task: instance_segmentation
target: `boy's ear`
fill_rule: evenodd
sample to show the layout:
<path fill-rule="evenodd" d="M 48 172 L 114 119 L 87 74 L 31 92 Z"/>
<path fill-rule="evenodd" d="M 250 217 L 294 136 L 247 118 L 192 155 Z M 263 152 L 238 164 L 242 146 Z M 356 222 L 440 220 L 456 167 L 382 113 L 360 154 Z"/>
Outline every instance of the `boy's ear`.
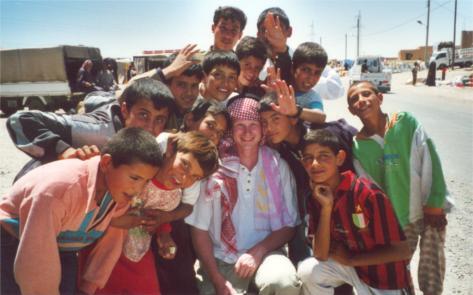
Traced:
<path fill-rule="evenodd" d="M 213 23 L 211 27 L 212 33 L 216 33 L 215 32 L 216 25 L 214 24 Z"/>
<path fill-rule="evenodd" d="M 349 111 L 352 115 L 355 115 L 355 111 L 354 113 L 352 106 L 351 108 L 351 105 L 347 105 L 349 106 L 347 107 Z"/>
<path fill-rule="evenodd" d="M 292 28 L 290 25 L 286 30 L 286 37 L 288 38 L 292 36 Z"/>
<path fill-rule="evenodd" d="M 384 98 L 382 93 L 380 91 L 377 95 L 379 101 L 379 105 L 382 105 L 383 101 Z"/>
<path fill-rule="evenodd" d="M 191 112 L 189 112 L 184 115 L 184 126 L 186 127 L 186 131 L 189 131 L 190 128 L 194 128 L 194 124 L 193 115 Z"/>
<path fill-rule="evenodd" d="M 124 119 L 126 120 L 129 116 L 128 108 L 127 107 L 126 102 L 122 102 L 120 106 L 121 113 Z"/>
<path fill-rule="evenodd" d="M 109 154 L 103 154 L 100 159 L 99 166 L 102 171 L 103 172 L 107 171 L 113 164 L 112 160 L 112 156 Z"/>
<path fill-rule="evenodd" d="M 346 154 L 345 150 L 341 149 L 341 151 L 340 149 L 336 156 L 336 163 L 338 167 L 341 167 L 343 164 L 346 158 Z"/>

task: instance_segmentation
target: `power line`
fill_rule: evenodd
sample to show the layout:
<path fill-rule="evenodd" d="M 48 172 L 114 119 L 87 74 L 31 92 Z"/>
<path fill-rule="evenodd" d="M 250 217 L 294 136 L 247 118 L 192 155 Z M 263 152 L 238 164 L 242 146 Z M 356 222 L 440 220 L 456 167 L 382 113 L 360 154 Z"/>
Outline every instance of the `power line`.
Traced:
<path fill-rule="evenodd" d="M 426 15 L 426 13 L 423 13 L 415 17 L 409 19 L 399 24 L 387 29 L 380 31 L 364 35 L 364 37 L 368 37 L 371 36 L 385 33 L 391 31 L 408 24 Z M 431 12 L 438 9 L 452 1 L 450 0 L 447 1 L 432 9 L 431 8 Z"/>
<path fill-rule="evenodd" d="M 462 17 L 460 18 L 465 19 L 469 22 L 473 22 L 471 20 L 471 15 L 470 17 L 463 14 L 462 12 L 458 11 L 457 12 L 457 17 Z M 451 12 L 453 12 L 455 11 L 450 8 L 446 6 L 441 6 L 442 8 Z M 438 4 L 438 2 L 436 1 L 432 1 L 434 2 Z"/>

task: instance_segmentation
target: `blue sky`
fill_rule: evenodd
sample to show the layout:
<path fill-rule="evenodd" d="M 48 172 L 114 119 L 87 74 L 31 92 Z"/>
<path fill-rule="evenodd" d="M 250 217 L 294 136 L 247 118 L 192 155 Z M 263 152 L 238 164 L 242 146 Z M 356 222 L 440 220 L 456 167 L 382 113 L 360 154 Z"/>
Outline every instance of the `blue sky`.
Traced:
<path fill-rule="evenodd" d="M 345 58 L 345 34 L 348 34 L 348 57 L 353 58 L 356 53 L 356 15 L 361 12 L 361 54 L 380 54 L 384 56 L 397 56 L 400 49 L 415 48 L 425 44 L 425 26 L 418 24 L 417 19 L 426 24 L 426 0 L 400 0 L 394 1 L 378 0 L 364 1 L 350 0 L 312 1 L 290 0 L 270 1 L 262 0 L 240 1 L 198 1 L 192 0 L 154 1 L 11 1 L 0 0 L 0 48 L 48 47 L 63 44 L 74 45 L 81 44 L 100 48 L 104 57 L 131 57 L 145 50 L 182 48 L 186 43 L 197 43 L 201 49 L 207 49 L 212 43 L 211 25 L 214 10 L 219 6 L 230 5 L 240 7 L 246 14 L 249 20 L 243 35 L 256 35 L 256 19 L 260 12 L 267 7 L 278 6 L 285 10 L 289 17 L 293 28 L 293 35 L 289 40 L 289 45 L 294 48 L 303 41 L 322 41 L 322 45 L 327 51 L 330 58 Z M 453 28 L 454 0 L 431 0 L 431 22 L 429 38 L 429 44 L 453 40 Z M 457 44 L 460 44 L 461 30 L 473 30 L 473 0 L 458 0 L 457 29 Z"/>

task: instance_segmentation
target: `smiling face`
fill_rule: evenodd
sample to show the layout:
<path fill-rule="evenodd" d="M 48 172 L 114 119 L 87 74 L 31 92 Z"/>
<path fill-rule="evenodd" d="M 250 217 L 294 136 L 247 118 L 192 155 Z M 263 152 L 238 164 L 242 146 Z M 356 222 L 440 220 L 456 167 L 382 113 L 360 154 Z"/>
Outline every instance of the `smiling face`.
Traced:
<path fill-rule="evenodd" d="M 237 87 L 238 75 L 237 71 L 234 69 L 224 65 L 218 65 L 210 71 L 210 72 L 204 79 L 206 94 L 210 99 L 214 99 L 220 101 L 225 101 L 236 88 Z"/>
<path fill-rule="evenodd" d="M 309 91 L 316 85 L 319 80 L 323 70 L 324 69 L 310 63 L 303 63 L 297 67 L 294 71 L 293 77 L 294 79 L 294 84 L 295 90 L 304 93 Z"/>
<path fill-rule="evenodd" d="M 347 98 L 348 96 L 348 107 L 350 112 L 354 115 L 358 117 L 363 121 L 368 119 L 373 118 L 381 113 L 381 109 L 380 107 L 382 103 L 383 97 L 381 93 L 377 93 L 369 83 L 364 83 L 362 82 L 349 88 Z"/>
<path fill-rule="evenodd" d="M 113 165 L 111 156 L 106 154 L 102 156 L 100 163 L 101 172 L 103 173 L 107 189 L 111 194 L 114 201 L 119 204 L 123 204 L 128 202 L 136 195 L 140 193 L 148 181 L 156 175 L 158 168 L 154 166 L 140 162 L 135 162 L 131 164 L 124 164 L 114 167 Z"/>
<path fill-rule="evenodd" d="M 169 87 L 175 99 L 176 104 L 180 111 L 184 113 L 191 109 L 199 93 L 199 84 L 201 80 L 196 76 L 181 75 L 176 77 L 172 78 Z"/>
<path fill-rule="evenodd" d="M 286 140 L 289 135 L 297 123 L 297 119 L 291 118 L 274 111 L 265 111 L 260 113 L 262 121 L 263 133 L 265 134 L 266 140 L 272 144 L 278 144 Z"/>
<path fill-rule="evenodd" d="M 222 17 L 216 25 L 214 23 L 212 26 L 212 31 L 214 35 L 214 47 L 219 50 L 226 51 L 232 51 L 235 45 L 242 35 L 241 24 L 237 21 L 229 19 L 223 19 Z"/>
<path fill-rule="evenodd" d="M 199 131 L 216 145 L 218 145 L 221 139 L 226 131 L 228 127 L 226 118 L 223 114 L 219 114 L 215 115 L 208 113 L 200 122 L 196 122 L 195 126 L 193 130 Z"/>
<path fill-rule="evenodd" d="M 241 59 L 240 64 L 241 69 L 238 81 L 241 86 L 251 86 L 255 85 L 258 80 L 259 75 L 264 65 L 264 61 L 256 57 L 252 56 L 248 56 Z"/>
<path fill-rule="evenodd" d="M 155 136 L 159 135 L 164 129 L 169 117 L 169 111 L 167 107 L 156 109 L 152 101 L 144 98 L 139 100 L 132 106 L 130 110 L 126 107 L 126 103 L 122 103 L 121 108 L 121 112 L 125 122 L 125 127 L 138 127 L 143 129 L 149 132 Z"/>
<path fill-rule="evenodd" d="M 164 167 L 157 175 L 158 180 L 162 183 L 169 189 L 182 189 L 190 187 L 195 182 L 203 178 L 204 177 L 204 173 L 199 164 L 199 163 L 192 153 L 184 153 L 179 151 L 172 156 L 165 159 Z"/>
<path fill-rule="evenodd" d="M 257 151 L 262 137 L 262 127 L 260 121 L 250 120 L 237 120 L 233 122 L 232 133 L 233 131 L 233 137 L 236 147 L 238 151 L 248 150 L 252 150 Z"/>
<path fill-rule="evenodd" d="M 313 143 L 306 146 L 303 151 L 302 156 L 302 163 L 313 184 L 323 184 L 331 186 L 338 180 L 339 174 L 338 168 L 342 165 L 345 158 L 345 153 L 341 150 L 335 155 L 333 151 L 328 147 Z"/>

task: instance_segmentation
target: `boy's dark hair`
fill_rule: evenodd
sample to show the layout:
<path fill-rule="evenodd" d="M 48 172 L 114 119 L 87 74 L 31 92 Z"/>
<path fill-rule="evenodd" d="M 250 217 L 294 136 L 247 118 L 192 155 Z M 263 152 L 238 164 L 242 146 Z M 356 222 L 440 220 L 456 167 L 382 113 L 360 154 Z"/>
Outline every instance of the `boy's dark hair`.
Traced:
<path fill-rule="evenodd" d="M 370 89 L 376 94 L 380 94 L 378 93 L 380 92 L 377 86 L 372 81 L 364 80 L 360 80 L 362 81 L 357 81 L 350 85 L 348 89 L 347 90 L 347 98 L 349 98 L 348 95 L 349 90 L 354 87 L 360 84 L 365 83 L 363 84 L 368 84 Z"/>
<path fill-rule="evenodd" d="M 267 49 L 265 43 L 259 39 L 254 37 L 248 36 L 244 36 L 239 42 L 236 47 L 235 53 L 240 61 L 244 58 L 252 56 L 261 60 L 265 62 L 267 58 Z"/>
<path fill-rule="evenodd" d="M 260 101 L 260 104 L 259 113 L 270 111 L 274 111 L 270 104 L 274 103 L 277 104 L 277 97 L 276 93 L 272 92 L 265 94 Z"/>
<path fill-rule="evenodd" d="M 326 52 L 323 47 L 316 43 L 312 42 L 304 42 L 298 46 L 294 52 L 292 60 L 294 69 L 297 69 L 300 65 L 304 63 L 308 63 L 313 64 L 322 69 L 326 66 L 328 61 L 328 57 Z"/>
<path fill-rule="evenodd" d="M 213 51 L 209 51 L 205 56 L 202 63 L 203 71 L 207 76 L 215 67 L 224 65 L 229 67 L 235 70 L 239 76 L 240 72 L 240 66 L 238 58 L 235 53 L 231 51 L 229 52 L 215 50 Z"/>
<path fill-rule="evenodd" d="M 115 134 L 110 139 L 101 150 L 101 154 L 110 154 L 112 158 L 113 167 L 117 167 L 121 165 L 128 165 L 139 162 L 151 165 L 159 168 L 162 165 L 163 159 L 162 153 L 156 141 L 155 137 L 148 132 L 139 127 L 130 127 L 122 129 Z"/>
<path fill-rule="evenodd" d="M 188 77 L 195 76 L 200 80 L 204 79 L 203 78 L 203 70 L 201 65 L 200 63 L 198 64 L 193 64 L 184 71 L 181 75 L 190 76 Z M 176 52 L 167 57 L 163 64 L 163 68 L 165 68 L 169 66 L 175 59 L 178 54 L 178 52 Z M 166 80 L 168 84 L 172 81 L 172 78 Z"/>
<path fill-rule="evenodd" d="M 125 88 L 119 99 L 120 104 L 121 103 L 125 102 L 128 110 L 132 109 L 133 105 L 142 99 L 148 99 L 152 101 L 155 108 L 157 109 L 168 108 L 170 114 L 175 111 L 175 105 L 174 98 L 168 87 L 163 83 L 159 81 L 149 78 L 142 78 L 135 81 Z"/>
<path fill-rule="evenodd" d="M 220 6 L 215 10 L 213 20 L 213 25 L 217 25 L 220 20 L 221 19 L 235 21 L 240 23 L 240 31 L 243 31 L 245 27 L 247 22 L 247 18 L 244 12 L 240 9 L 235 7 L 229 6 Z"/>
<path fill-rule="evenodd" d="M 231 125 L 231 120 L 229 115 L 225 107 L 221 104 L 210 101 L 204 100 L 202 100 L 204 99 L 196 101 L 196 102 L 190 111 L 191 114 L 192 112 L 192 120 L 195 122 L 202 120 L 207 114 L 218 115 L 223 115 L 227 123 L 227 127 Z"/>
<path fill-rule="evenodd" d="M 175 152 L 189 153 L 193 155 L 199 164 L 204 173 L 204 178 L 210 175 L 217 170 L 218 166 L 218 153 L 217 148 L 212 142 L 212 141 L 205 136 L 200 132 L 196 131 L 191 131 L 184 133 L 180 133 L 177 137 L 174 148 Z"/>
<path fill-rule="evenodd" d="M 277 7 L 272 7 L 266 9 L 261 12 L 258 18 L 257 23 L 257 29 L 260 30 L 265 19 L 268 13 L 271 12 L 274 16 L 278 16 L 280 21 L 285 27 L 285 28 L 289 28 L 290 26 L 290 22 L 288 17 L 285 12 L 281 8 Z"/>
<path fill-rule="evenodd" d="M 342 146 L 337 136 L 328 130 L 324 129 L 319 129 L 317 130 L 311 130 L 307 132 L 303 139 L 301 151 L 304 151 L 307 146 L 311 144 L 318 144 L 322 146 L 327 147 L 336 155 L 342 148 Z"/>

